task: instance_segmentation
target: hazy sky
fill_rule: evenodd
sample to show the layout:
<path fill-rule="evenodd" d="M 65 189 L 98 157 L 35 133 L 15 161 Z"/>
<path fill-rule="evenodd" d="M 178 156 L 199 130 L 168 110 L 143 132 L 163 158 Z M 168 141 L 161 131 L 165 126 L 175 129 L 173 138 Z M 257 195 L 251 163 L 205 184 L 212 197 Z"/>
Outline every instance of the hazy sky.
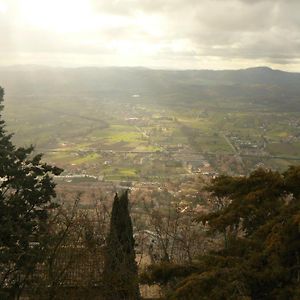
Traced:
<path fill-rule="evenodd" d="M 0 0 L 0 65 L 19 64 L 38 64 L 60 66 L 141 66 L 161 68 L 233 69 L 264 65 L 291 71 L 300 71 L 300 0 Z"/>

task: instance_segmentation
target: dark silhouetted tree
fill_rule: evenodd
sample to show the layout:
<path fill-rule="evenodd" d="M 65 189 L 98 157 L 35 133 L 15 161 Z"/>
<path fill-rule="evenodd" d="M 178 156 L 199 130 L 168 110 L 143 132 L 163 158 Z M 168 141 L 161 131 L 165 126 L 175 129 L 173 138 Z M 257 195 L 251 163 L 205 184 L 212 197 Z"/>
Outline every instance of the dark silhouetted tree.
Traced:
<path fill-rule="evenodd" d="M 199 216 L 199 220 L 206 226 L 210 234 L 216 234 L 216 238 L 221 233 L 227 232 L 228 236 L 227 242 L 221 249 L 217 249 L 195 259 L 192 264 L 179 266 L 170 264 L 154 265 L 142 276 L 142 282 L 151 283 L 158 283 L 166 287 L 171 285 L 172 289 L 164 289 L 169 291 L 169 299 L 191 300 L 196 299 L 220 299 L 244 300 L 257 299 L 265 300 L 282 299 L 300 299 L 300 194 L 299 190 L 300 180 L 300 167 L 293 166 L 283 173 L 269 170 L 259 169 L 244 177 L 221 176 L 213 180 L 208 188 L 214 197 L 229 199 L 228 203 L 220 209 L 204 215 Z"/>
<path fill-rule="evenodd" d="M 18 298 L 24 288 L 33 278 L 37 264 L 43 260 L 43 254 L 47 244 L 47 224 L 49 212 L 54 205 L 52 200 L 55 195 L 54 189 L 55 185 L 52 178 L 52 174 L 57 175 L 61 173 L 60 169 L 41 162 L 42 155 L 33 155 L 33 147 L 25 148 L 17 148 L 11 141 L 12 135 L 5 132 L 5 123 L 0 115 L 0 294 L 0 299 L 13 298 Z M 0 114 L 3 108 L 3 104 L 4 91 L 0 86 Z"/>
<path fill-rule="evenodd" d="M 106 289 L 106 299 L 112 299 L 114 300 L 125 299 L 129 300 L 134 299 L 140 299 L 140 295 L 138 283 L 138 278 L 137 265 L 135 259 L 134 241 L 132 224 L 128 206 L 128 192 L 124 192 L 120 197 L 116 194 L 113 204 L 110 227 L 110 231 L 107 238 L 105 259 L 103 276 L 104 278 Z"/>

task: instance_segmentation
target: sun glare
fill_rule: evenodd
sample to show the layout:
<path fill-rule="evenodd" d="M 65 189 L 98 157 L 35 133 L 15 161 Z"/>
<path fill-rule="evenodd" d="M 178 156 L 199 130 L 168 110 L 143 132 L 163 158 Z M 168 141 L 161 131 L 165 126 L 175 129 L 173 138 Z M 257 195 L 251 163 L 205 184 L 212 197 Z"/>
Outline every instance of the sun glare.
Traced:
<path fill-rule="evenodd" d="M 92 10 L 89 4 L 89 1 L 79 0 L 21 0 L 21 12 L 27 23 L 34 27 L 41 29 L 60 32 L 75 32 L 87 30 L 92 27 Z"/>
<path fill-rule="evenodd" d="M 7 11 L 7 7 L 4 3 L 0 2 L 0 13 L 5 13 Z"/>

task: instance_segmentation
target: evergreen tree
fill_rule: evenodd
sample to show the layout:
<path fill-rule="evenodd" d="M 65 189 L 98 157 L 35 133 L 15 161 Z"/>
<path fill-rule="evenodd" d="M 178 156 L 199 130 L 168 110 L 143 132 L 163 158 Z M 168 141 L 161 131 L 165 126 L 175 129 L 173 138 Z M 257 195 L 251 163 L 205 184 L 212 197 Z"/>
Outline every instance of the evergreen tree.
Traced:
<path fill-rule="evenodd" d="M 42 155 L 33 155 L 33 147 L 25 148 L 14 146 L 11 140 L 12 135 L 5 132 L 5 123 L 0 115 L 0 299 L 13 298 L 18 298 L 24 288 L 33 278 L 37 264 L 43 260 L 43 254 L 47 244 L 47 222 L 49 214 L 49 210 L 54 206 L 52 200 L 55 195 L 54 189 L 55 185 L 51 175 L 57 175 L 62 172 L 59 168 L 53 167 L 41 162 Z M 0 113 L 3 109 L 3 104 L 4 91 L 0 86 Z"/>
<path fill-rule="evenodd" d="M 300 189 L 300 167 L 293 166 L 281 174 L 275 171 L 259 169 L 253 172 L 248 177 L 239 177 L 221 176 L 213 180 L 208 188 L 212 195 L 230 200 L 228 205 L 217 211 L 200 216 L 199 221 L 206 225 L 210 234 L 228 233 L 227 243 L 224 247 L 200 256 L 195 259 L 192 265 L 185 265 L 179 266 L 170 264 L 154 265 L 142 276 L 142 281 L 146 283 L 158 283 L 166 287 L 173 285 L 168 299 L 186 299 L 221 300 L 225 299 L 240 300 L 258 299 L 263 300 L 300 299 Z"/>
<path fill-rule="evenodd" d="M 128 193 L 127 191 L 119 197 L 116 193 L 113 204 L 110 227 L 110 231 L 107 238 L 107 242 L 104 269 L 104 277 L 106 289 L 106 299 L 120 300 L 123 299 L 129 300 L 140 299 L 140 294 L 139 292 L 137 267 L 135 257 L 133 231 L 131 219 L 128 207 Z"/>

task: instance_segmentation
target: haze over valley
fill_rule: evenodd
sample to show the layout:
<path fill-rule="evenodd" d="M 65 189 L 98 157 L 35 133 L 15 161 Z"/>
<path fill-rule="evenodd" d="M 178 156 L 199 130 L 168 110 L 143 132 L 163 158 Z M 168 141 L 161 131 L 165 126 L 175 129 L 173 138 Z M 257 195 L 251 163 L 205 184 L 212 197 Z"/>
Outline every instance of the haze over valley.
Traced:
<path fill-rule="evenodd" d="M 226 172 L 233 174 L 246 174 L 256 167 L 261 166 L 282 170 L 299 159 L 300 147 L 299 99 L 300 87 L 300 74 L 283 72 L 264 67 L 232 71 L 187 70 L 183 71 L 156 70 L 143 68 L 77 68 L 73 69 L 32 66 L 14 66 L 0 69 L 0 81 L 6 88 L 6 101 L 5 114 L 9 131 L 14 132 L 14 141 L 19 145 L 35 145 L 36 151 L 45 153 L 44 160 L 57 164 L 65 169 L 65 175 L 81 175 L 85 174 L 105 180 L 150 181 L 160 181 L 166 178 L 183 176 L 198 173 L 211 176 Z"/>
<path fill-rule="evenodd" d="M 300 0 L 14 0 L 0 0 L 0 300 L 250 300 L 300 300 L 300 35 Z"/>

